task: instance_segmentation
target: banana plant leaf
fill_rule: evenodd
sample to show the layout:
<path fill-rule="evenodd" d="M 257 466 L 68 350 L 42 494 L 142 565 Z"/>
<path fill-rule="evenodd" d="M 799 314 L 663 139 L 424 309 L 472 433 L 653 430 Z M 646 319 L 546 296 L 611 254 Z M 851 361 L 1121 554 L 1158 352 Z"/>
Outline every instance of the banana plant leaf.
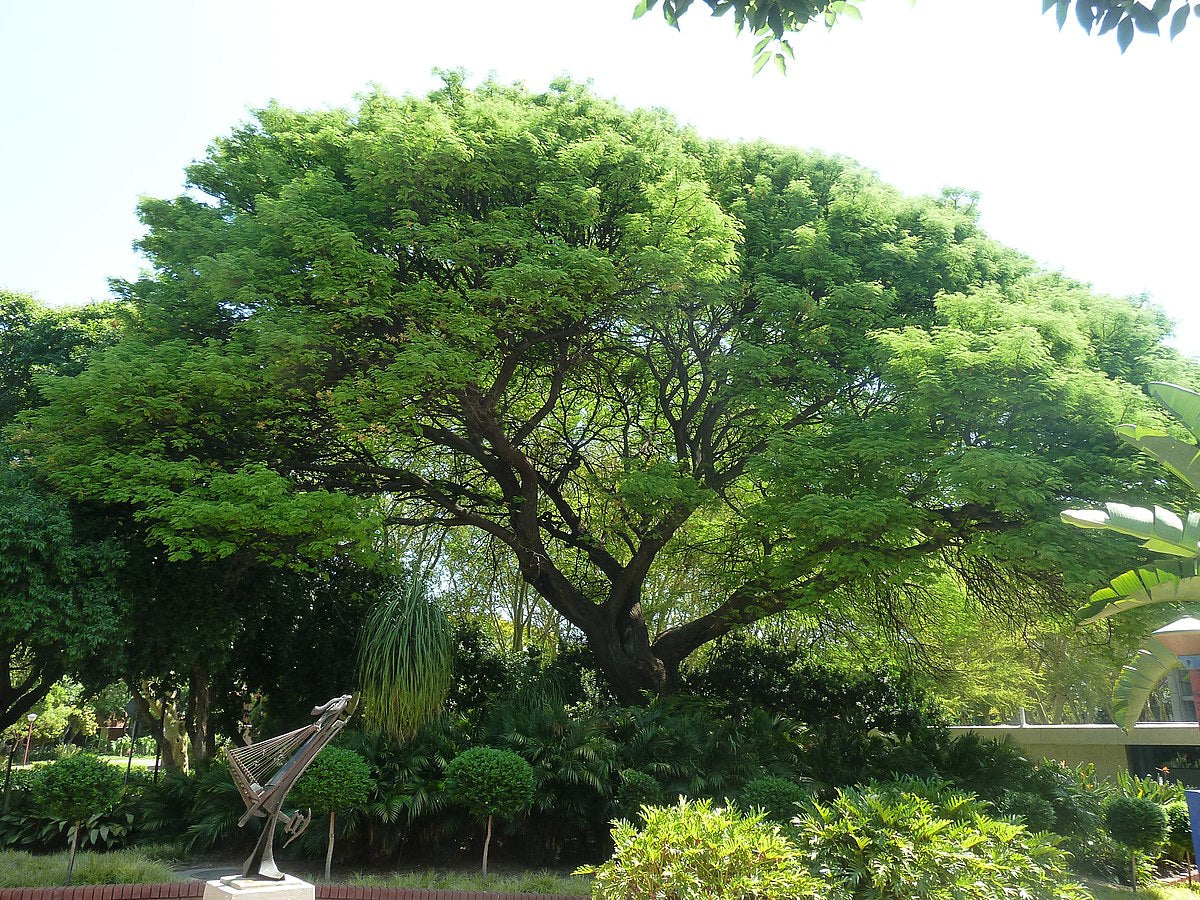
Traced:
<path fill-rule="evenodd" d="M 1108 586 L 1093 593 L 1088 603 L 1076 613 L 1076 619 L 1085 625 L 1125 611 L 1160 603 L 1184 603 L 1200 601 L 1200 560 L 1165 560 L 1157 564 L 1125 572 L 1112 580 Z"/>
<path fill-rule="evenodd" d="M 1068 510 L 1061 513 L 1062 521 L 1084 528 L 1104 529 L 1143 539 L 1143 547 L 1153 551 L 1181 557 L 1195 557 L 1200 555 L 1200 513 L 1190 512 L 1185 523 L 1172 511 L 1156 505 L 1152 510 L 1118 503 L 1106 503 L 1105 510 Z"/>
<path fill-rule="evenodd" d="M 1151 639 L 1137 651 L 1137 655 L 1130 663 L 1123 666 L 1115 684 L 1112 703 L 1113 720 L 1125 731 L 1129 732 L 1137 722 L 1152 692 L 1169 672 L 1180 665 L 1179 659 L 1165 647 Z"/>
<path fill-rule="evenodd" d="M 1152 397 L 1165 407 L 1195 436 L 1200 440 L 1200 393 L 1177 385 L 1161 382 L 1153 382 L 1148 387 L 1148 391 Z"/>
<path fill-rule="evenodd" d="M 1196 445 L 1171 436 L 1160 429 L 1129 425 L 1121 425 L 1116 429 L 1119 436 L 1129 443 L 1156 460 L 1195 490 L 1200 491 L 1200 449 Z"/>

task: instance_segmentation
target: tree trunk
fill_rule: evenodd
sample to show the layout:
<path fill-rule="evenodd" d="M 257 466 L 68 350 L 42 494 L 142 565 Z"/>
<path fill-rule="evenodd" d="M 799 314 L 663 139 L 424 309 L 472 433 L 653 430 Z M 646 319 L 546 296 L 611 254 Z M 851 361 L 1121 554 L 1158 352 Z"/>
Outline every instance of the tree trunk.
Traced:
<path fill-rule="evenodd" d="M 204 663 L 197 661 L 192 666 L 189 675 L 190 697 L 189 695 L 187 730 L 190 740 L 190 747 L 193 762 L 198 765 L 208 761 L 211 741 L 210 726 L 211 700 L 208 669 Z"/>
<path fill-rule="evenodd" d="M 606 677 L 621 703 L 625 705 L 640 705 L 646 701 L 645 693 L 658 694 L 667 689 L 667 670 L 663 663 L 653 652 L 639 602 L 627 612 L 591 631 L 585 632 L 598 668 Z"/>
<path fill-rule="evenodd" d="M 167 701 L 154 701 L 153 706 L 148 696 L 149 690 L 131 681 L 125 681 L 131 692 L 134 704 L 141 718 L 149 723 L 152 736 L 154 737 L 165 768 L 170 772 L 186 772 L 188 768 L 188 753 L 186 733 L 171 711 L 171 703 Z"/>
<path fill-rule="evenodd" d="M 482 874 L 486 879 L 488 872 L 488 856 L 490 843 L 492 835 L 493 816 L 489 815 L 487 821 L 485 841 L 483 849 L 482 866 Z"/>
<path fill-rule="evenodd" d="M 324 875 L 326 883 L 331 880 L 331 864 L 333 855 L 335 835 L 334 830 L 335 812 L 331 810 L 329 820 L 329 826 Z"/>
<path fill-rule="evenodd" d="M 68 863 L 67 868 L 65 886 L 69 886 L 71 882 L 80 831 L 82 826 L 82 822 L 75 822 L 71 832 L 71 839 Z"/>

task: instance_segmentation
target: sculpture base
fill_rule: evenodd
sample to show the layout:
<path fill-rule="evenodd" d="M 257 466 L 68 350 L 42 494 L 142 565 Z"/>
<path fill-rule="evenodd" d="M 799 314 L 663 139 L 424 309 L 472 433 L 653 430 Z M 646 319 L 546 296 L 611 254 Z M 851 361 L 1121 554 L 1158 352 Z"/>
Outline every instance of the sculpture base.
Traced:
<path fill-rule="evenodd" d="M 232 876 L 206 882 L 203 900 L 234 900 L 238 898 L 258 900 L 315 900 L 315 889 L 313 885 L 287 874 L 282 881 L 245 878 L 240 876 Z"/>

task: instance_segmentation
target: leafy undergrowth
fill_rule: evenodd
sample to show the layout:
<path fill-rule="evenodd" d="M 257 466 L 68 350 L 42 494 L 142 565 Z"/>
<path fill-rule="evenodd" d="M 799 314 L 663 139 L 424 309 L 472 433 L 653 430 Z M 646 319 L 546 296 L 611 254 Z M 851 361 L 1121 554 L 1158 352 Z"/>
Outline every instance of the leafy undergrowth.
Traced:
<path fill-rule="evenodd" d="M 80 852 L 77 856 L 71 884 L 87 885 L 173 882 L 182 880 L 168 865 L 137 850 L 124 850 L 105 853 Z M 0 888 L 27 887 L 58 887 L 64 884 L 68 856 L 66 852 L 37 856 L 21 851 L 0 851 Z"/>
<path fill-rule="evenodd" d="M 591 880 L 584 877 L 571 877 L 543 871 L 508 875 L 491 874 L 485 878 L 481 875 L 447 871 L 417 871 L 413 872 L 399 872 L 386 876 L 355 876 L 348 882 L 354 885 L 468 891 L 487 891 L 495 893 L 528 893 L 587 897 L 591 895 Z"/>

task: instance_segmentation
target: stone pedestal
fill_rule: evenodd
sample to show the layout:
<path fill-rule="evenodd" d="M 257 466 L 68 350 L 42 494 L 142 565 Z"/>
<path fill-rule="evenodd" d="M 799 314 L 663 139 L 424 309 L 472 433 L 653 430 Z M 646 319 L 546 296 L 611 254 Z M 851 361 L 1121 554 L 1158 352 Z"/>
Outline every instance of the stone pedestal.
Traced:
<path fill-rule="evenodd" d="M 315 889 L 313 885 L 287 874 L 283 880 L 273 881 L 258 879 L 250 879 L 234 876 L 206 882 L 203 900 L 260 900 L 315 900 Z"/>

